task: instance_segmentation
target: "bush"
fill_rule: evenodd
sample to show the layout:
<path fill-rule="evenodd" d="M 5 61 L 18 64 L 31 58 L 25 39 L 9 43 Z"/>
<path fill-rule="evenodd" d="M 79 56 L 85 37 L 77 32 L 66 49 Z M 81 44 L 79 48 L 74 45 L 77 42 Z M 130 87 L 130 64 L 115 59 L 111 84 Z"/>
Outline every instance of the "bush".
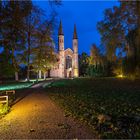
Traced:
<path fill-rule="evenodd" d="M 135 70 L 135 74 L 137 78 L 140 78 L 140 68 L 137 66 Z"/>
<path fill-rule="evenodd" d="M 10 106 L 9 108 L 8 104 L 0 104 L 0 116 L 3 115 L 7 114 L 9 112 Z"/>
<path fill-rule="evenodd" d="M 88 67 L 87 72 L 88 76 L 94 77 L 98 77 L 105 76 L 105 72 L 102 66 L 101 65 L 95 66 L 96 65 L 92 65 Z"/>

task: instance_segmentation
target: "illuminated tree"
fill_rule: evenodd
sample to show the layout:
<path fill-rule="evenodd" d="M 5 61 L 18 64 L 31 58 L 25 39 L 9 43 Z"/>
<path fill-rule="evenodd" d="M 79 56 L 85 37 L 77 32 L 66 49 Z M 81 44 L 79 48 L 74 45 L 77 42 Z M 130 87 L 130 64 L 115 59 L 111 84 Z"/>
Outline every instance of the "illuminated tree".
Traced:
<path fill-rule="evenodd" d="M 53 21 L 45 21 L 44 23 L 39 26 L 36 34 L 36 47 L 32 49 L 32 63 L 31 65 L 33 66 L 33 70 L 37 72 L 37 78 L 38 80 L 38 75 L 39 71 L 41 71 L 45 73 L 54 66 L 55 63 L 57 59 L 56 60 L 56 56 L 54 50 L 54 43 L 52 37 L 51 39 L 52 31 L 52 26 L 51 22 Z"/>
<path fill-rule="evenodd" d="M 102 21 L 98 22 L 97 27 L 101 35 L 102 44 L 106 47 L 106 52 L 107 58 L 111 64 L 112 65 L 117 62 L 117 57 L 116 53 L 118 50 L 123 52 L 127 54 L 127 60 L 124 64 L 124 65 L 128 65 L 130 62 L 132 65 L 134 72 L 137 67 L 139 68 L 140 56 L 139 57 L 140 51 L 140 40 L 139 42 L 140 34 L 140 2 L 138 1 L 130 1 L 126 2 L 124 1 L 120 1 L 120 6 L 111 8 L 106 10 L 105 11 L 104 19 Z M 132 59 L 133 63 L 132 64 L 131 61 Z M 129 63 L 128 60 L 130 61 Z"/>

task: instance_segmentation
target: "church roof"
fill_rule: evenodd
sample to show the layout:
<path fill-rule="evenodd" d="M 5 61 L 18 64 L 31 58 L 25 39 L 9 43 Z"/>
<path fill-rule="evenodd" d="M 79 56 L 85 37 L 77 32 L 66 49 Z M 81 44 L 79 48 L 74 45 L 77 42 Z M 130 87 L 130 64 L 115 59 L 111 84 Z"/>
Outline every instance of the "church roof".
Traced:
<path fill-rule="evenodd" d="M 78 39 L 77 35 L 76 26 L 75 24 L 74 27 L 73 39 Z"/>
<path fill-rule="evenodd" d="M 65 50 L 65 56 L 71 56 L 72 57 L 73 56 L 73 52 L 72 49 L 68 48 Z"/>
<path fill-rule="evenodd" d="M 63 32 L 62 23 L 60 19 L 59 31 L 58 34 L 60 35 L 64 35 Z"/>
<path fill-rule="evenodd" d="M 71 51 L 73 53 L 72 49 L 71 48 L 67 48 L 66 50 L 65 48 L 65 53 L 67 51 Z"/>

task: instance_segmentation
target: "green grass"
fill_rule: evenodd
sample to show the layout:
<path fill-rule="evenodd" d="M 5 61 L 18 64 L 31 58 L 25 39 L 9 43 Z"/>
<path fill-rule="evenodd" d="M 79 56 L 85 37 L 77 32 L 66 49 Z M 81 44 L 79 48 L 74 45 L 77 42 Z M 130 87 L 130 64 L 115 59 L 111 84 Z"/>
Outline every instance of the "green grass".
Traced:
<path fill-rule="evenodd" d="M 80 79 L 68 80 L 63 80 L 54 82 L 51 86 L 47 88 L 47 93 L 49 93 L 49 96 L 61 105 L 65 110 L 68 114 L 72 115 L 89 124 L 93 129 L 97 131 L 101 138 L 140 138 L 140 84 L 140 80 L 132 81 L 127 79 L 99 78 L 95 79 L 85 78 Z M 101 115 L 104 119 L 100 120 Z"/>
<path fill-rule="evenodd" d="M 19 89 L 31 87 L 30 86 L 34 83 L 30 82 L 17 82 L 15 83 L 9 83 L 0 85 L 0 91 L 7 90 L 14 90 Z"/>

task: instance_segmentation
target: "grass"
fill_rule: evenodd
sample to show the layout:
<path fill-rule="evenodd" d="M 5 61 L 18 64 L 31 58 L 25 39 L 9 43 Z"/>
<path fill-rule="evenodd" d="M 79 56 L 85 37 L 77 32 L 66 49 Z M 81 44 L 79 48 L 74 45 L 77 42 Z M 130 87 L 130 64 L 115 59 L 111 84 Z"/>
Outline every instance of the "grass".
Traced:
<path fill-rule="evenodd" d="M 9 83 L 0 85 L 0 91 L 7 90 L 14 90 L 19 89 L 31 87 L 30 86 L 34 83 L 30 82 L 17 82 L 15 83 Z"/>
<path fill-rule="evenodd" d="M 140 80 L 130 81 L 132 80 L 125 79 L 119 78 L 121 79 L 109 78 L 99 78 L 95 79 L 89 78 L 78 79 L 70 80 L 63 80 L 57 81 L 47 88 L 47 93 L 49 93 L 49 96 L 63 107 L 67 113 L 74 116 L 87 123 L 98 133 L 101 138 L 140 138 L 140 84 L 139 86 Z"/>

